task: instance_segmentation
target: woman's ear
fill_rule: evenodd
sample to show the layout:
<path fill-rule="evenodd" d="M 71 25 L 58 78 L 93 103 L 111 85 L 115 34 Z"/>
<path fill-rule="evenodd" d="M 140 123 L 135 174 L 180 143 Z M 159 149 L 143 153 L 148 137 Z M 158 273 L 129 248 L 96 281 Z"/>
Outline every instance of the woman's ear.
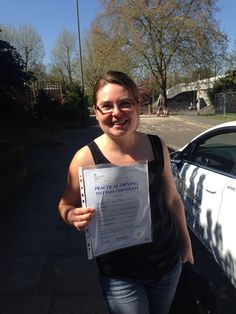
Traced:
<path fill-rule="evenodd" d="M 95 114 L 96 119 L 98 120 L 97 113 L 96 105 L 93 105 L 93 109 Z"/>
<path fill-rule="evenodd" d="M 141 100 L 138 100 L 136 104 L 137 111 L 140 115 L 141 109 Z"/>

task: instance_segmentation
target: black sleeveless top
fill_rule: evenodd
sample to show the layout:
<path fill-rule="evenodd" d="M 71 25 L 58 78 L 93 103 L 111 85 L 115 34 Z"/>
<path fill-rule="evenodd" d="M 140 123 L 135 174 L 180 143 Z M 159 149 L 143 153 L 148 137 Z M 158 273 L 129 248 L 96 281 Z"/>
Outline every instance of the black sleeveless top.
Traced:
<path fill-rule="evenodd" d="M 163 175 L 164 162 L 162 145 L 159 137 L 154 135 L 148 135 L 149 139 L 151 143 L 155 159 L 148 163 L 149 179 L 149 189 L 151 209 L 152 227 L 152 232 L 153 240 L 151 243 L 143 244 L 107 253 L 96 258 L 99 271 L 106 276 L 116 278 L 131 278 L 143 280 L 158 279 L 173 268 L 179 260 L 179 244 L 175 225 L 169 211 L 164 202 L 162 173 Z M 99 164 L 110 163 L 102 153 L 94 141 L 87 144 L 91 151 L 95 164 Z"/>

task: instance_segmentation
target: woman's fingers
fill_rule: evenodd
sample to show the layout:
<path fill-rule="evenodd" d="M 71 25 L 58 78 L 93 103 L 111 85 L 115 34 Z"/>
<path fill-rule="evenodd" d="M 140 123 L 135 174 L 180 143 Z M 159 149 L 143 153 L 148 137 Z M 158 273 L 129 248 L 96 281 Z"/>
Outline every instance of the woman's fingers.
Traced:
<path fill-rule="evenodd" d="M 76 208 L 72 210 L 71 211 L 71 216 L 70 214 L 71 224 L 74 225 L 77 229 L 82 230 L 83 230 L 90 221 L 92 218 L 94 214 L 94 209 L 92 208 Z"/>

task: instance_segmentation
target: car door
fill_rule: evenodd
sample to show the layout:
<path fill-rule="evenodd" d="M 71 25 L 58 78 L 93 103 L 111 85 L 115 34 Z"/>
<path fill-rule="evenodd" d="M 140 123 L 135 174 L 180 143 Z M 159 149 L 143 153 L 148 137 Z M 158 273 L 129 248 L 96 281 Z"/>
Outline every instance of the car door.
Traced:
<path fill-rule="evenodd" d="M 202 167 L 199 165 L 190 163 L 185 161 L 179 175 L 180 184 L 178 188 L 184 204 L 185 206 L 187 222 L 189 226 L 198 237 L 207 247 L 210 251 L 214 254 L 216 248 L 219 241 L 215 232 L 217 228 L 218 224 L 217 224 L 220 211 L 220 206 L 222 199 L 222 192 L 228 180 L 224 175 L 212 172 L 212 171 Z"/>
<path fill-rule="evenodd" d="M 231 251 L 230 255 L 234 261 L 236 257 L 235 252 L 235 246 L 232 240 L 232 235 L 235 234 L 235 227 L 233 222 L 235 217 L 236 208 L 235 203 L 235 181 L 234 177 L 236 161 L 236 135 L 235 130 L 226 129 L 224 130 L 216 130 L 197 139 L 196 142 L 191 144 L 192 149 L 186 148 L 183 152 L 183 162 L 181 167 L 178 172 L 174 171 L 176 183 L 184 203 L 186 211 L 186 218 L 189 226 L 200 239 L 215 256 L 220 263 L 225 260 L 227 252 Z"/>
<path fill-rule="evenodd" d="M 216 230 L 218 242 L 217 249 L 218 247 L 218 251 L 215 251 L 215 254 L 218 255 L 218 259 L 222 267 L 234 286 L 236 287 L 236 240 L 235 242 L 236 234 L 236 177 L 231 177 L 228 181 L 224 188 L 222 195 L 222 199 L 220 208 L 220 212 L 217 226 Z"/>

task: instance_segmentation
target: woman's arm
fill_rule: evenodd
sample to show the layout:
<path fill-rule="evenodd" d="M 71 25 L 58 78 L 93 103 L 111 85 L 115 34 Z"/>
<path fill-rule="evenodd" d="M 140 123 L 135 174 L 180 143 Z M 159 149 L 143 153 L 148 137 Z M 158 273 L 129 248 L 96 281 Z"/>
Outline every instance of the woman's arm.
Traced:
<path fill-rule="evenodd" d="M 84 166 L 89 164 L 93 162 L 88 152 L 88 148 L 84 147 L 76 153 L 71 162 L 69 168 L 66 186 L 63 194 L 59 204 L 59 211 L 62 218 L 65 222 L 75 227 L 80 230 L 83 230 L 88 224 L 92 218 L 94 209 L 89 207 L 83 208 L 81 204 L 80 186 L 78 170 L 79 166 Z"/>
<path fill-rule="evenodd" d="M 169 152 L 166 144 L 162 142 L 164 158 L 164 171 L 163 176 L 165 187 L 164 192 L 165 190 L 165 197 L 167 204 L 167 206 L 171 212 L 173 218 L 174 218 L 178 234 L 179 234 L 182 260 L 184 263 L 188 261 L 191 263 L 194 263 L 194 260 L 192 250 L 191 241 L 187 227 L 183 203 L 179 194 L 176 188 L 171 169 L 171 165 L 170 161 Z"/>

